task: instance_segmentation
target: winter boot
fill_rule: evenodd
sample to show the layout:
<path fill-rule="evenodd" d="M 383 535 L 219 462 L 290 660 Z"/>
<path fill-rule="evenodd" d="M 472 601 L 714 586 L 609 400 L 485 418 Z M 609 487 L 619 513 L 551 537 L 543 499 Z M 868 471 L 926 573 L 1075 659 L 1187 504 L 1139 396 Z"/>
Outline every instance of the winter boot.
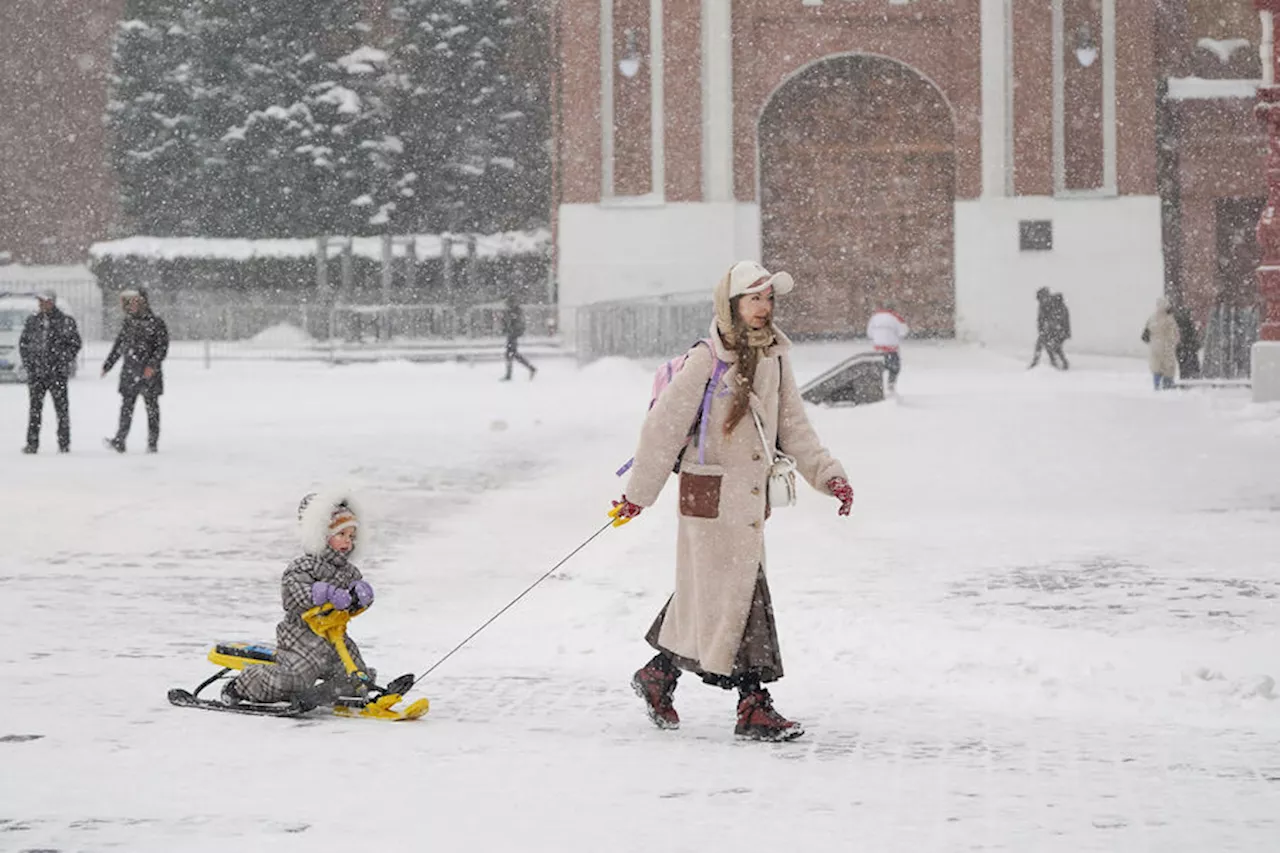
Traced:
<path fill-rule="evenodd" d="M 346 675 L 342 675 L 319 682 L 299 693 L 294 701 L 304 710 L 310 710 L 320 706 L 329 706 L 339 704 L 361 707 L 367 701 L 368 691 L 365 685 Z"/>
<path fill-rule="evenodd" d="M 773 707 L 769 692 L 760 686 L 742 692 L 738 708 L 735 734 L 740 738 L 765 741 L 785 741 L 797 738 L 804 734 L 803 726 L 797 722 L 788 720 L 777 712 Z"/>
<path fill-rule="evenodd" d="M 232 678 L 225 683 L 221 692 L 222 703 L 233 706 L 249 700 L 239 691 L 236 678 Z"/>
<path fill-rule="evenodd" d="M 38 446 L 28 444 L 22 448 L 22 453 L 30 455 L 38 452 Z"/>
<path fill-rule="evenodd" d="M 649 718 L 660 729 L 675 729 L 679 727 L 679 717 L 673 705 L 672 697 L 677 684 L 679 672 L 669 658 L 659 655 L 634 674 L 631 684 L 637 695 L 644 700 Z"/>
<path fill-rule="evenodd" d="M 108 439 L 104 439 L 104 446 L 107 448 L 122 454 L 126 452 L 126 447 L 124 441 L 118 438 L 110 438 Z"/>

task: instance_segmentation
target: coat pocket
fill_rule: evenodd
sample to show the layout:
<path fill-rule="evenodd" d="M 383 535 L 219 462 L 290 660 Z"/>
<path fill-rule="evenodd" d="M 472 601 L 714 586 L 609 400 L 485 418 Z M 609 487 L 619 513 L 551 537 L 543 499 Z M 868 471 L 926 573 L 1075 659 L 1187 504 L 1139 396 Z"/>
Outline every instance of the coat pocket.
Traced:
<path fill-rule="evenodd" d="M 682 467 L 680 475 L 680 491 L 679 500 L 681 516 L 713 519 L 718 517 L 721 491 L 722 471 L 721 466 L 699 465 L 687 465 Z"/>

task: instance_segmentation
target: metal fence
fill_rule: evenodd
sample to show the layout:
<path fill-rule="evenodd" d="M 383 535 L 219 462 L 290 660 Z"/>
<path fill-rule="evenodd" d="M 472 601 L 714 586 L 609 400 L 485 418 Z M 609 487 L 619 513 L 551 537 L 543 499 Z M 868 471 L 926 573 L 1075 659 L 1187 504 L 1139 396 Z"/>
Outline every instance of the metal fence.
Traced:
<path fill-rule="evenodd" d="M 702 292 L 695 294 L 686 294 L 596 303 L 578 307 L 575 312 L 575 352 L 579 362 L 587 362 L 606 356 L 620 356 L 632 358 L 664 357 L 687 349 L 693 342 L 706 337 L 714 313 L 713 302 Z"/>
<path fill-rule="evenodd" d="M 253 302 L 173 306 L 173 310 L 155 309 L 171 329 L 170 359 L 199 360 L 210 366 L 214 361 L 251 359 L 353 361 L 388 359 L 427 360 L 482 360 L 502 357 L 505 341 L 503 329 L 504 303 L 498 302 L 464 306 L 441 304 L 388 305 L 336 305 L 331 307 L 303 302 Z M 527 326 L 521 349 L 538 354 L 562 353 L 564 349 L 557 335 L 557 306 L 537 303 L 520 306 Z M 91 360 L 106 354 L 110 341 L 87 352 Z"/>
<path fill-rule="evenodd" d="M 1259 326 L 1259 311 L 1256 306 L 1240 307 L 1218 305 L 1213 308 L 1205 330 L 1202 375 L 1207 379 L 1243 379 L 1251 376 L 1251 347 L 1258 340 Z"/>

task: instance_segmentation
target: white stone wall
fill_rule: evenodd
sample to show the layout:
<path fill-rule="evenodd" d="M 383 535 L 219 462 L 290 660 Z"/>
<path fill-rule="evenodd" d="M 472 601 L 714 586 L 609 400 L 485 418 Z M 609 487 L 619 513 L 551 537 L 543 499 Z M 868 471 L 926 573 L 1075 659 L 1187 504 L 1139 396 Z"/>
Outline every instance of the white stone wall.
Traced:
<path fill-rule="evenodd" d="M 1103 199 L 1055 199 L 1044 197 L 993 198 L 956 203 L 956 251 L 957 337 L 994 346 L 1024 348 L 1029 356 L 1035 340 L 1036 291 L 1041 285 L 1064 294 L 1071 316 L 1073 336 L 1066 351 L 1108 354 L 1141 354 L 1146 351 L 1138 336 L 1163 289 L 1163 265 L 1159 198 L 1151 196 L 1129 196 Z M 1044 218 L 1053 222 L 1053 250 L 1027 253 L 1019 250 L 1019 220 Z"/>
<path fill-rule="evenodd" d="M 575 308 L 588 303 L 680 293 L 709 292 L 715 283 L 736 260 L 760 256 L 760 229 L 758 204 L 728 203 L 608 204 L 568 204 L 560 207 L 558 258 L 559 301 L 562 331 L 572 340 Z"/>

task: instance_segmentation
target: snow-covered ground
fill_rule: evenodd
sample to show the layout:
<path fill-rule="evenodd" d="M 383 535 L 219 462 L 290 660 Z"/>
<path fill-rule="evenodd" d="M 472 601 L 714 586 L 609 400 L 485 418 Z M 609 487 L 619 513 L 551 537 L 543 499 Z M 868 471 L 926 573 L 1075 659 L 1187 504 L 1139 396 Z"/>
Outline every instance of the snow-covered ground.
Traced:
<path fill-rule="evenodd" d="M 0 596 L 0 849 L 171 851 L 397 849 L 521 851 L 1271 851 L 1280 832 L 1280 560 L 1280 409 L 1252 405 L 1243 391 L 1153 393 L 1141 361 L 1077 357 L 1069 374 L 1025 370 L 1024 355 L 919 343 L 907 350 L 899 403 L 810 411 L 820 433 L 848 467 L 859 499 L 850 520 L 811 490 L 770 522 L 770 571 L 788 675 L 773 691 L 780 711 L 807 723 L 807 737 L 785 745 L 738 744 L 732 736 L 734 696 L 685 678 L 676 696 L 684 728 L 668 733 L 651 727 L 627 681 L 650 654 L 640 637 L 670 591 L 675 522 L 672 496 L 628 526 L 607 531 L 419 686 L 434 704 L 424 721 L 400 725 L 326 717 L 289 721 L 187 711 L 168 706 L 164 694 L 213 672 L 203 655 L 217 639 L 270 639 L 278 611 L 278 574 L 294 552 L 293 510 L 305 491 L 334 480 L 355 483 L 371 506 L 364 569 L 380 597 L 351 630 L 381 673 L 420 672 L 601 526 L 620 485 L 612 471 L 631 454 L 653 367 L 612 359 L 584 367 L 546 359 L 536 381 L 496 382 L 500 366 L 254 362 L 171 362 L 161 455 L 140 455 L 146 423 L 140 406 L 128 456 L 100 447 L 115 418 L 114 382 L 87 372 L 73 383 L 74 453 L 54 455 L 51 411 L 40 456 L 21 457 L 26 389 L 0 386 Z M 796 360 L 802 380 L 841 358 L 846 346 L 802 346 Z"/>

